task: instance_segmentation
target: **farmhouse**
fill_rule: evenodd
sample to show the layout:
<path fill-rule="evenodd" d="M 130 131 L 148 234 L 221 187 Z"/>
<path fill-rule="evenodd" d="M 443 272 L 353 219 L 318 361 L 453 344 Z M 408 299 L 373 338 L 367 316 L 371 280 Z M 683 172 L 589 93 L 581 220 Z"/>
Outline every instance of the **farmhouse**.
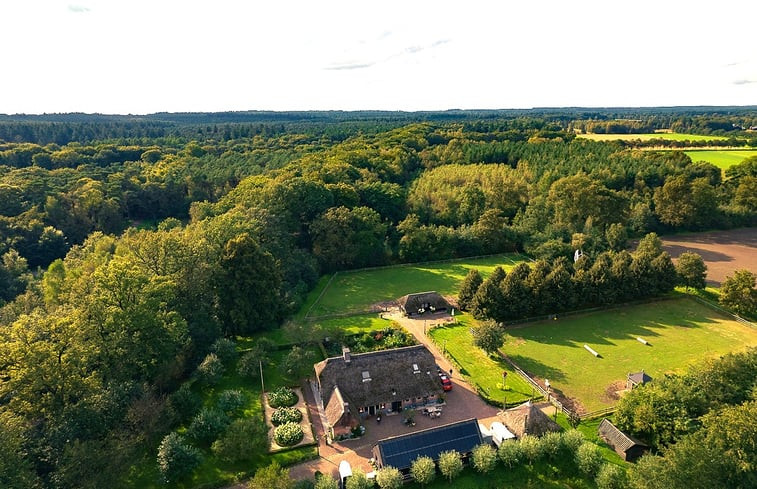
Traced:
<path fill-rule="evenodd" d="M 624 433 L 612 424 L 606 417 L 600 424 L 598 430 L 602 439 L 609 445 L 627 462 L 632 462 L 639 458 L 650 449 L 648 446 L 636 439 Z"/>
<path fill-rule="evenodd" d="M 450 305 L 441 295 L 434 291 L 404 295 L 398 301 L 398 305 L 405 316 L 421 315 L 427 313 L 443 312 L 450 309 Z"/>
<path fill-rule="evenodd" d="M 389 466 L 395 467 L 407 475 L 414 460 L 421 456 L 427 456 L 436 461 L 442 452 L 450 450 L 456 450 L 465 458 L 469 456 L 474 447 L 481 444 L 483 440 L 479 428 L 479 423 L 475 418 L 381 440 L 372 448 L 372 453 L 378 468 Z"/>
<path fill-rule="evenodd" d="M 370 415 L 398 413 L 404 409 L 437 403 L 442 392 L 434 357 L 423 344 L 407 347 L 352 355 L 349 349 L 344 348 L 342 356 L 329 358 L 314 365 L 320 403 L 324 410 L 329 432 L 334 437 L 347 432 L 353 427 L 360 424 L 360 420 Z"/>
<path fill-rule="evenodd" d="M 627 376 L 627 383 L 626 388 L 631 389 L 639 385 L 642 385 L 652 380 L 653 379 L 642 370 L 641 372 L 629 373 Z"/>
<path fill-rule="evenodd" d="M 521 405 L 507 410 L 502 415 L 505 426 L 520 439 L 525 435 L 541 436 L 549 432 L 555 432 L 560 431 L 559 425 L 551 419 L 538 408 L 529 401 Z"/>

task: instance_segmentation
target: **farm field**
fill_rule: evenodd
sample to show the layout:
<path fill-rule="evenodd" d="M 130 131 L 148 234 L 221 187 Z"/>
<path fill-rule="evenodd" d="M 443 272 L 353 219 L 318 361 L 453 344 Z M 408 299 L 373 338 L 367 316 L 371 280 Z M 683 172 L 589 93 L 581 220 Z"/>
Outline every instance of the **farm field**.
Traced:
<path fill-rule="evenodd" d="M 683 152 L 690 157 L 693 162 L 702 161 L 708 162 L 722 169 L 726 169 L 732 166 L 740 163 L 746 159 L 753 156 L 757 156 L 757 150 L 693 150 Z"/>
<path fill-rule="evenodd" d="M 668 372 L 678 371 L 699 360 L 757 345 L 757 330 L 726 317 L 705 306 L 690 299 L 678 299 L 651 303 L 551 321 L 543 321 L 509 330 L 504 347 L 502 351 L 524 370 L 541 380 L 548 379 L 556 392 L 573 401 L 577 410 L 588 412 L 612 406 L 617 402 L 616 391 L 625 387 L 627 373 L 643 370 L 654 379 Z M 595 358 L 582 347 L 585 343 L 600 354 L 602 358 Z M 638 342 L 637 336 L 649 341 L 650 347 Z"/>
<path fill-rule="evenodd" d="M 644 141 L 654 139 L 661 139 L 679 141 L 697 141 L 720 140 L 729 139 L 722 136 L 715 136 L 691 134 L 673 133 L 645 133 L 643 134 L 580 134 L 576 137 L 590 139 L 597 141 L 628 140 L 640 140 Z"/>
<path fill-rule="evenodd" d="M 507 254 L 475 259 L 465 259 L 450 262 L 408 265 L 404 266 L 369 269 L 359 271 L 338 273 L 324 289 L 317 287 L 324 294 L 320 298 L 313 301 L 311 297 L 305 302 L 313 304 L 307 317 L 312 318 L 331 315 L 368 312 L 374 304 L 396 300 L 406 294 L 434 290 L 443 295 L 456 295 L 459 284 L 470 270 L 477 268 L 485 278 L 499 265 L 508 270 L 528 258 L 517 254 Z"/>
<path fill-rule="evenodd" d="M 744 269 L 757 273 L 757 228 L 744 228 L 733 230 L 686 234 L 670 236 L 662 236 L 663 247 L 675 260 L 682 253 L 688 251 L 697 253 L 702 257 L 708 267 L 707 276 L 708 283 L 719 287 L 728 275 L 732 275 L 735 270 Z"/>
<path fill-rule="evenodd" d="M 480 393 L 499 403 L 505 401 L 509 404 L 523 402 L 529 399 L 533 394 L 532 387 L 516 374 L 508 363 L 503 360 L 490 357 L 482 350 L 474 345 L 472 336 L 469 331 L 470 327 L 476 321 L 467 314 L 458 316 L 458 324 L 439 326 L 430 330 L 429 335 L 440 350 L 445 350 L 447 354 L 458 366 L 460 372 L 472 386 L 477 387 Z M 507 391 L 503 390 L 502 379 L 502 371 L 507 371 Z"/>

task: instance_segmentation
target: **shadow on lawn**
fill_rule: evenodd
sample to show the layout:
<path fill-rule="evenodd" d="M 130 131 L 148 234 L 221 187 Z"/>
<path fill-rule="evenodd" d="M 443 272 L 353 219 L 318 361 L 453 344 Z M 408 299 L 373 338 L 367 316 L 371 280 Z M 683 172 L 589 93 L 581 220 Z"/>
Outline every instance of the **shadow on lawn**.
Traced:
<path fill-rule="evenodd" d="M 670 304 L 671 308 L 664 313 L 670 317 L 665 320 L 653 319 L 661 315 L 652 313 L 646 315 L 637 313 L 643 306 L 635 306 L 630 309 L 617 308 L 613 310 L 570 317 L 561 321 L 541 321 L 520 325 L 515 328 L 508 328 L 508 333 L 516 344 L 520 341 L 531 341 L 541 343 L 582 348 L 584 344 L 605 345 L 615 345 L 617 340 L 626 340 L 641 337 L 646 339 L 664 336 L 664 330 L 673 327 L 697 329 L 704 323 L 716 324 L 720 319 L 718 314 L 689 300 L 683 299 L 677 303 L 664 302 L 650 304 L 649 307 L 660 307 L 664 304 Z M 692 307 L 696 308 L 695 317 L 696 321 L 689 319 Z"/>
<path fill-rule="evenodd" d="M 565 374 L 562 369 L 547 365 L 534 358 L 518 355 L 508 354 L 507 357 L 532 377 L 538 377 L 546 379 L 550 379 L 550 381 L 564 381 L 566 378 Z"/>

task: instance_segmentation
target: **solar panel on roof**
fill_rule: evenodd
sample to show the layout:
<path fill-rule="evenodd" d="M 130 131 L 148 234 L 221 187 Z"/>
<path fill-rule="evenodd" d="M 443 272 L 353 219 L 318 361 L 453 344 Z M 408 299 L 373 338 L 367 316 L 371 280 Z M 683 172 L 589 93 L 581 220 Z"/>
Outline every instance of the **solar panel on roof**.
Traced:
<path fill-rule="evenodd" d="M 378 446 L 381 452 L 382 464 L 386 466 L 391 466 L 401 469 L 408 468 L 418 456 L 428 456 L 436 460 L 440 453 L 449 450 L 456 450 L 463 454 L 471 451 L 473 447 L 481 443 L 481 438 L 476 419 L 463 422 L 423 431 L 385 440 L 379 441 Z"/>

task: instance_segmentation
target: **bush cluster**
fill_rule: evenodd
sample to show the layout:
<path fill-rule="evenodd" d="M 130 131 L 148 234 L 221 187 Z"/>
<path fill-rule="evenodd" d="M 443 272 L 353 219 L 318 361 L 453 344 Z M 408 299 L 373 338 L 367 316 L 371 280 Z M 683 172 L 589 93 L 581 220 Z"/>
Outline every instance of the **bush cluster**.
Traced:
<path fill-rule="evenodd" d="M 304 436 L 304 432 L 302 428 L 298 423 L 288 422 L 277 427 L 274 431 L 274 439 L 279 446 L 291 446 L 300 442 Z"/>
<path fill-rule="evenodd" d="M 302 413 L 298 409 L 291 407 L 284 407 L 276 409 L 271 417 L 271 422 L 276 426 L 281 425 L 287 423 L 299 423 L 302 419 Z"/>
<path fill-rule="evenodd" d="M 297 394 L 292 389 L 285 387 L 281 387 L 268 393 L 268 402 L 270 406 L 274 408 L 285 407 L 289 407 L 295 405 L 299 399 Z"/>

